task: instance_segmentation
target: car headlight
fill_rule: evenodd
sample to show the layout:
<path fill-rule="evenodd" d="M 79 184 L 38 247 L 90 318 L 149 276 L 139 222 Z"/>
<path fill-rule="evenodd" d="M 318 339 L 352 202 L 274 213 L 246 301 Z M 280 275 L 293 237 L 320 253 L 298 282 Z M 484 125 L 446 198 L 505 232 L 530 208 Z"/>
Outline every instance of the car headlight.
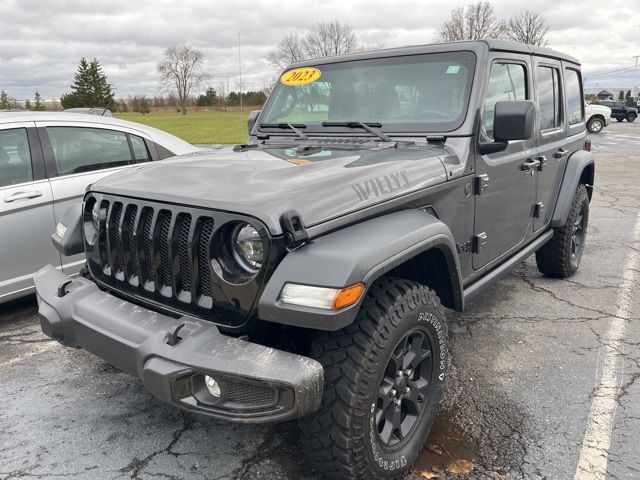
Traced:
<path fill-rule="evenodd" d="M 247 272 L 253 274 L 257 273 L 261 268 L 264 261 L 264 245 L 257 230 L 249 224 L 239 224 L 234 230 L 231 239 L 233 256 L 237 263 Z"/>

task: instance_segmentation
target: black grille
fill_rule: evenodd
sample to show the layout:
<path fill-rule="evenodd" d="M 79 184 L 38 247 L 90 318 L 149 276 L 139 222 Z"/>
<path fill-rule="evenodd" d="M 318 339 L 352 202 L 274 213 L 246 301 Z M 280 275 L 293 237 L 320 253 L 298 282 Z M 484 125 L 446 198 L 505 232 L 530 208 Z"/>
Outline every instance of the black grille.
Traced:
<path fill-rule="evenodd" d="M 191 291 L 191 272 L 189 248 L 189 244 L 191 220 L 191 215 L 184 213 L 180 213 L 177 217 L 176 228 L 178 240 L 178 248 L 179 270 L 180 274 L 179 281 L 179 290 Z"/>
<path fill-rule="evenodd" d="M 200 289 L 199 294 L 207 296 L 212 296 L 211 273 L 207 262 L 209 247 L 213 231 L 213 219 L 204 217 L 199 220 L 200 228 L 198 234 L 198 269 L 200 280 Z"/>
<path fill-rule="evenodd" d="M 143 277 L 143 282 L 155 282 L 154 275 L 152 240 L 153 242 L 152 233 L 153 209 L 146 207 L 142 209 L 139 228 L 137 232 L 138 235 L 142 234 L 142 242 L 143 244 L 142 255 L 140 259 L 141 269 L 141 273 Z"/>
<path fill-rule="evenodd" d="M 225 398 L 230 401 L 239 403 L 243 405 L 254 407 L 263 407 L 275 405 L 277 402 L 277 391 L 273 388 L 264 387 L 255 385 L 232 382 L 224 382 L 224 388 Z"/>
<path fill-rule="evenodd" d="M 91 276 L 101 285 L 124 296 L 131 296 L 149 306 L 169 310 L 174 313 L 192 315 L 231 327 L 242 326 L 249 317 L 261 290 L 268 268 L 264 268 L 253 277 L 242 272 L 228 250 L 229 236 L 238 223 L 251 223 L 265 233 L 265 257 L 269 258 L 270 239 L 266 235 L 266 227 L 254 218 L 226 212 L 92 192 L 85 198 L 85 218 L 89 218 L 95 202 L 100 202 L 101 212 L 97 244 L 84 243 Z M 284 244 L 278 240 L 277 251 L 284 251 Z"/>
<path fill-rule="evenodd" d="M 161 267 L 158 273 L 158 281 L 162 287 L 166 286 L 171 287 L 173 284 L 171 270 L 171 260 L 169 252 L 169 233 L 171 221 L 171 212 L 162 209 L 159 214 L 157 223 L 158 233 L 155 237 L 158 241 L 160 256 Z"/>

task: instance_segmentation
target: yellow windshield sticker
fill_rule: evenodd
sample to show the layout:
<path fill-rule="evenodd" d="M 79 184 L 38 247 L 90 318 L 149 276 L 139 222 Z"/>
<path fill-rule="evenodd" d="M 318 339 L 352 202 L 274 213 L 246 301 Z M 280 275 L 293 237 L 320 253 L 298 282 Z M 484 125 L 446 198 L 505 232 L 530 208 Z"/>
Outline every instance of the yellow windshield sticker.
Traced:
<path fill-rule="evenodd" d="M 303 67 L 290 70 L 281 75 L 281 82 L 286 85 L 302 85 L 314 82 L 320 78 L 321 74 L 320 70 L 316 68 L 310 67 Z"/>
<path fill-rule="evenodd" d="M 295 159 L 287 159 L 288 162 L 297 165 L 307 165 L 312 163 L 311 161 L 306 159 L 301 159 L 297 158 Z"/>

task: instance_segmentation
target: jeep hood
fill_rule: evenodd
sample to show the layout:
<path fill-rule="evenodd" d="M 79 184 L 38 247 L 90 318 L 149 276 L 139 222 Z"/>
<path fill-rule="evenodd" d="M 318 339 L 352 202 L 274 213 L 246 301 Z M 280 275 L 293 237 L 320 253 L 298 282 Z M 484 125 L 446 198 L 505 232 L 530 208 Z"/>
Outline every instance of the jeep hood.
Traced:
<path fill-rule="evenodd" d="M 309 227 L 411 192 L 446 181 L 447 175 L 441 157 L 453 155 L 446 147 L 426 144 L 414 147 L 354 149 L 326 149 L 304 157 L 294 148 L 265 148 L 236 152 L 230 147 L 191 154 L 151 163 L 106 177 L 91 186 L 91 190 L 111 194 L 241 213 L 263 221 L 273 235 L 282 233 L 280 219 L 283 213 L 293 210 L 298 212 L 304 225 Z"/>

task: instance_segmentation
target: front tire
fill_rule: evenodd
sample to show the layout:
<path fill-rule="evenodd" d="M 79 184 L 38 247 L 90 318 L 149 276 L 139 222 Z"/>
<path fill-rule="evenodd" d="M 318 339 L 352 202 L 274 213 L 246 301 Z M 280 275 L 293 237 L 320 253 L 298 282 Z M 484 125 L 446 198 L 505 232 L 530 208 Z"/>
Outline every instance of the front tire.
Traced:
<path fill-rule="evenodd" d="M 604 123 L 602 119 L 598 117 L 593 117 L 588 121 L 587 125 L 587 129 L 589 133 L 594 133 L 592 134 L 598 133 L 602 131 L 604 127 Z"/>
<path fill-rule="evenodd" d="M 556 229 L 553 238 L 536 252 L 536 261 L 539 271 L 548 276 L 558 278 L 567 278 L 575 273 L 579 267 L 586 240 L 589 214 L 589 199 L 586 186 L 581 184 L 576 189 L 565 225 Z"/>
<path fill-rule="evenodd" d="M 637 115 L 633 113 L 629 113 L 626 118 L 628 122 L 633 122 L 637 117 Z"/>
<path fill-rule="evenodd" d="M 432 424 L 442 393 L 447 363 L 447 332 L 444 310 L 436 294 L 423 285 L 394 278 L 382 278 L 371 287 L 353 324 L 340 331 L 321 333 L 313 343 L 311 356 L 321 362 L 325 370 L 325 384 L 321 409 L 313 415 L 300 420 L 301 438 L 310 458 L 322 473 L 331 478 L 354 480 L 395 478 L 407 471 L 420 453 Z"/>

